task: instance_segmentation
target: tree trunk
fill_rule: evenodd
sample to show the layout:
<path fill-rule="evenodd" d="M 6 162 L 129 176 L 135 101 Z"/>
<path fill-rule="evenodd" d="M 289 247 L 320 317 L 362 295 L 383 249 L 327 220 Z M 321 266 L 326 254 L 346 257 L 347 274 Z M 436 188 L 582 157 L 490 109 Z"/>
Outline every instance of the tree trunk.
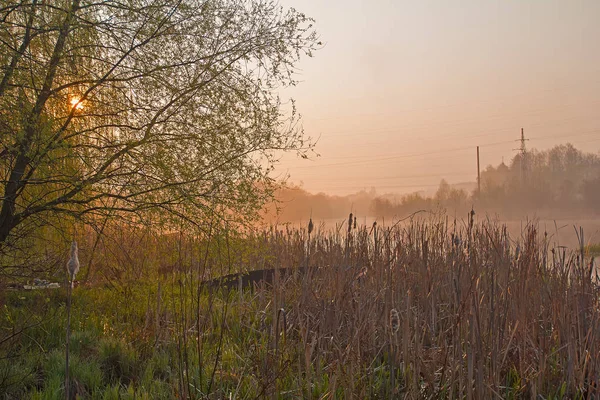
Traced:
<path fill-rule="evenodd" d="M 19 217 L 15 215 L 15 211 L 17 195 L 20 187 L 22 187 L 22 178 L 25 168 L 28 163 L 24 153 L 20 153 L 6 185 L 2 202 L 2 206 L 0 210 L 0 243 L 4 243 L 12 230 L 20 221 Z"/>
<path fill-rule="evenodd" d="M 23 219 L 16 214 L 16 202 L 20 192 L 27 183 L 23 178 L 26 168 L 29 163 L 29 153 L 31 149 L 31 145 L 38 127 L 40 116 L 49 97 L 56 73 L 58 67 L 62 56 L 67 38 L 75 12 L 79 9 L 80 4 L 80 0 L 73 0 L 66 16 L 60 28 L 60 32 L 51 56 L 44 82 L 30 116 L 25 131 L 25 135 L 20 144 L 16 160 L 4 189 L 4 194 L 0 211 L 0 243 L 5 243 L 11 232 Z M 25 40 L 28 44 L 29 39 L 27 32 Z M 11 77 L 6 74 L 4 78 Z"/>

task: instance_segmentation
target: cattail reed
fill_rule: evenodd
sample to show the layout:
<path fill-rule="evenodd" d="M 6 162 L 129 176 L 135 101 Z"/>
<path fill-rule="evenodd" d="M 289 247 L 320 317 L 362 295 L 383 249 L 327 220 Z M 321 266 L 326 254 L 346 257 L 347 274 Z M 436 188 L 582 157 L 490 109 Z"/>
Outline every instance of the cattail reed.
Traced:
<path fill-rule="evenodd" d="M 65 387 L 66 399 L 69 400 L 71 387 L 70 383 L 69 368 L 69 354 L 70 332 L 71 309 L 72 295 L 72 291 L 75 277 L 80 268 L 80 265 L 78 257 L 78 248 L 77 243 L 74 239 L 71 244 L 70 257 L 66 265 L 69 276 L 70 283 L 67 287 L 67 317 L 66 336 L 65 359 Z"/>
<path fill-rule="evenodd" d="M 349 214 L 348 225 L 348 234 L 350 234 L 352 229 L 353 219 L 353 213 L 351 213 Z"/>
<path fill-rule="evenodd" d="M 78 257 L 78 247 L 77 243 L 74 239 L 71 244 L 70 257 L 66 265 L 69 276 L 71 287 L 73 287 L 75 277 L 78 272 L 80 268 L 80 263 Z"/>
<path fill-rule="evenodd" d="M 390 311 L 390 327 L 392 334 L 396 334 L 399 330 L 400 320 L 398 311 L 394 308 L 393 307 Z"/>

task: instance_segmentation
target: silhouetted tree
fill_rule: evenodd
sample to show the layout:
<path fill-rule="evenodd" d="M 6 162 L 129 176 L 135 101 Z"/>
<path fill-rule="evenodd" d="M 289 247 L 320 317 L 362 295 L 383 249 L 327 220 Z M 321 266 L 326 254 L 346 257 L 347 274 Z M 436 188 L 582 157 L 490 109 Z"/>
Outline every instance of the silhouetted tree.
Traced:
<path fill-rule="evenodd" d="M 93 1 L 86 0 L 34 1 L 4 1 L 0 9 L 0 183 L 3 193 L 0 202 L 0 244 L 32 227 L 49 224 L 49 219 L 70 216 L 93 219 L 116 212 L 138 221 L 156 210 L 153 218 L 195 220 L 214 217 L 217 208 L 223 210 L 222 217 L 249 216 L 268 195 L 274 184 L 268 175 L 281 150 L 304 154 L 312 146 L 304 139 L 296 114 L 284 119 L 274 88 L 294 84 L 294 65 L 302 54 L 310 54 L 317 44 L 310 18 L 294 10 L 287 11 L 270 0 L 237 1 L 233 0 Z"/>

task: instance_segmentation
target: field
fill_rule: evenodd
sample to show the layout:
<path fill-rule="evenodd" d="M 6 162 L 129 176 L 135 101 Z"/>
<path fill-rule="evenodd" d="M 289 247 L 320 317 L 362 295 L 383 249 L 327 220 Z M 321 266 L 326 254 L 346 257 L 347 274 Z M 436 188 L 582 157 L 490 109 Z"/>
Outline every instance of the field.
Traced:
<path fill-rule="evenodd" d="M 90 399 L 179 398 L 207 399 L 240 398 L 320 399 L 325 398 L 596 398 L 600 376 L 600 314 L 593 258 L 599 246 L 587 246 L 584 239 L 571 249 L 561 247 L 537 225 L 524 225 L 519 236 L 511 236 L 507 227 L 493 222 L 451 219 L 440 215 L 387 227 L 342 225 L 337 229 L 274 227 L 263 232 L 239 234 L 224 232 L 200 235 L 177 235 L 136 242 L 118 258 L 121 262 L 105 260 L 92 284 L 74 288 L 72 301 L 70 351 L 70 394 Z M 26 291 L 3 290 L 0 341 L 0 390 L 8 398 L 58 399 L 65 397 L 66 289 Z M 270 283 L 252 281 L 247 289 L 233 285 L 228 289 L 203 283 L 208 279 L 237 272 L 286 267 L 270 277 Z"/>

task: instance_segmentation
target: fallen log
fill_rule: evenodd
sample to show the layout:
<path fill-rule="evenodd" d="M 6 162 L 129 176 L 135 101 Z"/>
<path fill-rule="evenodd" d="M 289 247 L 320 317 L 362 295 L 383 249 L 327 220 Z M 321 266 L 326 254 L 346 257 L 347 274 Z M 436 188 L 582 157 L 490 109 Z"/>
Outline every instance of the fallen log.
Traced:
<path fill-rule="evenodd" d="M 306 267 L 297 267 L 295 268 L 275 268 L 256 270 L 230 274 L 215 278 L 202 282 L 202 286 L 213 288 L 222 288 L 228 290 L 239 288 L 244 289 L 249 287 L 252 288 L 256 285 L 264 284 L 273 285 L 277 275 L 279 280 L 286 280 L 294 276 L 298 277 L 303 276 L 306 270 Z"/>

